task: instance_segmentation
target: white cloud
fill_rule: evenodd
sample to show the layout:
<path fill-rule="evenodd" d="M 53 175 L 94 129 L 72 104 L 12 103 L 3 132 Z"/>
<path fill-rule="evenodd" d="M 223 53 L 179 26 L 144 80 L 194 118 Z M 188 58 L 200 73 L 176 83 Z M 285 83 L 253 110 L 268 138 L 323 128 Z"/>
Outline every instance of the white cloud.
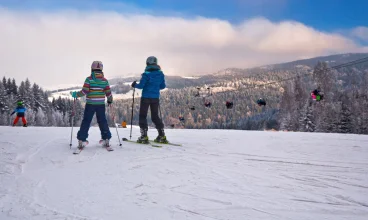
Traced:
<path fill-rule="evenodd" d="M 354 28 L 352 31 L 352 35 L 366 41 L 368 41 L 368 27 L 367 27 L 359 26 L 361 27 Z"/>
<path fill-rule="evenodd" d="M 230 67 L 244 68 L 248 67 L 336 53 L 350 52 L 366 50 L 347 38 L 337 34 L 321 32 L 294 21 L 286 21 L 279 23 L 274 23 L 263 18 L 256 18 L 244 21 L 241 25 L 233 25 L 223 20 L 200 18 L 191 19 L 176 17 L 163 17 L 140 14 L 120 14 L 112 12 L 91 11 L 87 12 L 73 11 L 67 11 L 50 13 L 42 12 L 13 11 L 6 9 L 0 9 L 0 26 L 2 27 L 0 37 L 0 64 L 7 77 L 15 77 L 18 81 L 27 77 L 43 85 L 73 83 L 82 83 L 84 79 L 89 73 L 90 64 L 94 60 L 103 60 L 106 76 L 128 75 L 143 72 L 146 56 L 156 55 L 165 73 L 169 75 L 196 75 L 200 73 L 207 73 Z"/>

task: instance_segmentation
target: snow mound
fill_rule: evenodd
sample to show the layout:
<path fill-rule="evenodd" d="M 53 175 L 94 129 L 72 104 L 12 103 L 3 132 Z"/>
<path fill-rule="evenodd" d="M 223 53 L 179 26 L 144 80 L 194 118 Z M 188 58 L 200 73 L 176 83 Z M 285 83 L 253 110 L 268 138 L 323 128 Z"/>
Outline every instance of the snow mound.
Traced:
<path fill-rule="evenodd" d="M 95 127 L 91 127 L 89 139 L 90 143 L 80 155 L 73 155 L 69 148 L 70 128 L 12 127 L 0 127 L 0 196 L 0 220 L 48 219 L 67 220 L 95 219 L 118 220 L 124 219 L 195 220 L 255 219 L 259 220 L 288 219 L 306 220 L 311 219 L 345 219 L 364 220 L 368 219 L 368 136 L 350 135 L 216 130 L 179 130 L 167 129 L 166 134 L 170 141 L 183 144 L 183 147 L 167 146 L 159 148 L 123 142 L 123 146 L 119 148 L 115 128 L 111 128 L 114 151 L 109 153 L 99 145 L 100 131 Z M 120 137 L 129 137 L 130 129 L 119 128 Z M 134 126 L 132 139 L 136 139 L 139 134 L 138 128 Z M 151 128 L 148 135 L 152 138 L 158 134 Z M 79 129 L 75 127 L 73 138 Z"/>

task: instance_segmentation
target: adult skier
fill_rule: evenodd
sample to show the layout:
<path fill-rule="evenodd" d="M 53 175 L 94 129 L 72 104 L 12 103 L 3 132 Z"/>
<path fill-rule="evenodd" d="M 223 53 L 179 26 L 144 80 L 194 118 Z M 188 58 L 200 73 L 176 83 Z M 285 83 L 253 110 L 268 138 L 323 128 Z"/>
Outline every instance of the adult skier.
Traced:
<path fill-rule="evenodd" d="M 111 133 L 107 121 L 105 111 L 106 110 L 105 103 L 105 95 L 107 98 L 108 107 L 113 103 L 113 98 L 108 80 L 104 76 L 103 69 L 103 65 L 101 61 L 93 61 L 91 68 L 91 75 L 87 77 L 84 83 L 82 90 L 78 92 L 71 92 L 72 97 L 75 98 L 86 96 L 86 102 L 84 114 L 82 122 L 80 129 L 77 134 L 78 144 L 78 149 L 83 149 L 88 143 L 87 139 L 88 137 L 88 133 L 92 119 L 96 112 L 97 121 L 101 132 L 102 144 L 106 147 L 110 147 L 109 141 L 111 138 Z"/>
<path fill-rule="evenodd" d="M 13 124 L 13 128 L 17 124 L 20 118 L 21 118 L 23 123 L 23 127 L 27 127 L 27 122 L 25 117 L 25 113 L 27 109 L 25 108 L 23 103 L 22 101 L 18 101 L 17 103 L 17 107 L 16 108 L 11 114 L 11 116 L 16 113 L 17 113 L 16 118 L 15 117 Z"/>
<path fill-rule="evenodd" d="M 165 80 L 165 76 L 157 62 L 157 58 L 153 56 L 147 57 L 145 71 L 142 75 L 139 84 L 135 80 L 131 85 L 133 88 L 142 89 L 142 94 L 140 106 L 139 119 L 139 123 L 141 135 L 136 142 L 143 143 L 148 143 L 149 139 L 147 135 L 148 130 L 147 115 L 149 107 L 151 111 L 151 116 L 152 120 L 155 125 L 158 132 L 158 135 L 154 142 L 163 143 L 168 143 L 164 131 L 164 125 L 161 118 L 159 116 L 159 108 L 160 104 L 159 102 L 160 94 L 160 90 L 166 88 Z"/>

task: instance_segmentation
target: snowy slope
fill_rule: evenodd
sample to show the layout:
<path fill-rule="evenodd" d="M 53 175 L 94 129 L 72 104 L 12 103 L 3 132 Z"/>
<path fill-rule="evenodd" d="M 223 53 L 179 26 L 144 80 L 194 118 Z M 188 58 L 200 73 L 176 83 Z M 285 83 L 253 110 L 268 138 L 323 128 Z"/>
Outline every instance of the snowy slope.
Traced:
<path fill-rule="evenodd" d="M 68 90 L 60 92 L 55 92 L 50 94 L 49 99 L 50 102 L 51 100 L 52 102 L 53 98 L 58 99 L 59 97 L 67 99 L 73 99 L 71 95 L 70 94 L 71 91 L 79 91 L 78 89 L 74 89 L 72 90 Z"/>
<path fill-rule="evenodd" d="M 115 151 L 107 152 L 98 145 L 99 135 L 98 128 L 93 127 L 90 133 L 90 144 L 86 150 L 79 155 L 73 155 L 69 147 L 70 128 L 0 127 L 0 220 L 44 219 L 63 220 L 99 219 L 114 220 L 130 219 L 145 220 L 187 220 L 240 220 L 251 219 L 262 220 L 287 219 L 306 220 L 329 219 L 334 220 L 343 219 L 368 220 L 368 136 L 349 135 L 213 130 L 167 130 L 167 136 L 172 142 L 183 143 L 183 147 L 171 147 L 155 148 L 122 142 L 124 147 L 117 146 L 116 130 L 112 129 Z M 131 129 L 119 129 L 120 137 L 128 137 Z M 138 129 L 134 127 L 132 140 L 138 137 Z M 154 138 L 156 131 L 150 130 L 149 135 Z"/>
<path fill-rule="evenodd" d="M 49 101 L 51 101 L 54 99 L 52 98 L 58 99 L 60 95 L 61 98 L 72 99 L 71 95 L 70 94 L 71 91 L 80 91 L 77 89 L 73 89 L 75 90 L 70 90 L 59 92 L 52 93 L 50 97 L 49 96 Z M 131 90 L 127 93 L 123 94 L 115 94 L 113 91 L 113 94 L 114 100 L 129 99 L 133 98 L 132 97 L 133 90 Z M 142 90 L 137 89 L 135 92 L 135 97 L 141 97 Z"/>
<path fill-rule="evenodd" d="M 133 91 L 134 90 L 130 90 L 129 92 L 122 94 L 117 94 L 113 93 L 113 96 L 114 100 L 132 99 Z M 142 93 L 142 90 L 140 89 L 135 89 L 135 98 L 137 98 L 141 97 Z M 166 88 L 160 91 L 162 95 L 163 92 L 165 92 L 169 90 Z"/>

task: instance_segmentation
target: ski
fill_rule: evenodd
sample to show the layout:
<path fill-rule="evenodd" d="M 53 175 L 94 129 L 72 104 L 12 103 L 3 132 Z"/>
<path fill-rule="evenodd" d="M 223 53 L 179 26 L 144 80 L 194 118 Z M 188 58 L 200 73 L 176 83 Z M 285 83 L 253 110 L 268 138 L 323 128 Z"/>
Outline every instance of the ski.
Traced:
<path fill-rule="evenodd" d="M 73 153 L 74 154 L 80 154 L 83 150 L 83 148 L 79 149 L 81 148 L 77 148 Z"/>
<path fill-rule="evenodd" d="M 152 142 L 146 143 L 141 143 L 134 141 L 129 140 L 126 138 L 122 138 L 122 140 L 128 142 L 137 144 L 142 145 L 150 145 L 152 147 L 161 148 L 162 146 L 151 143 Z"/>
<path fill-rule="evenodd" d="M 75 154 L 79 154 L 83 151 L 84 147 L 82 148 L 77 147 L 77 149 L 74 149 L 76 150 L 72 153 Z"/>
<path fill-rule="evenodd" d="M 152 141 L 155 143 L 166 145 L 179 146 L 183 146 L 181 144 L 173 143 L 170 142 L 166 143 L 161 143 L 160 141 L 160 143 Z"/>
<path fill-rule="evenodd" d="M 80 154 L 83 150 L 88 144 L 89 142 L 88 141 L 82 142 L 79 141 L 77 149 L 72 153 L 75 154 Z"/>
<path fill-rule="evenodd" d="M 103 147 L 108 151 L 114 151 L 114 149 L 110 146 L 106 147 Z"/>

